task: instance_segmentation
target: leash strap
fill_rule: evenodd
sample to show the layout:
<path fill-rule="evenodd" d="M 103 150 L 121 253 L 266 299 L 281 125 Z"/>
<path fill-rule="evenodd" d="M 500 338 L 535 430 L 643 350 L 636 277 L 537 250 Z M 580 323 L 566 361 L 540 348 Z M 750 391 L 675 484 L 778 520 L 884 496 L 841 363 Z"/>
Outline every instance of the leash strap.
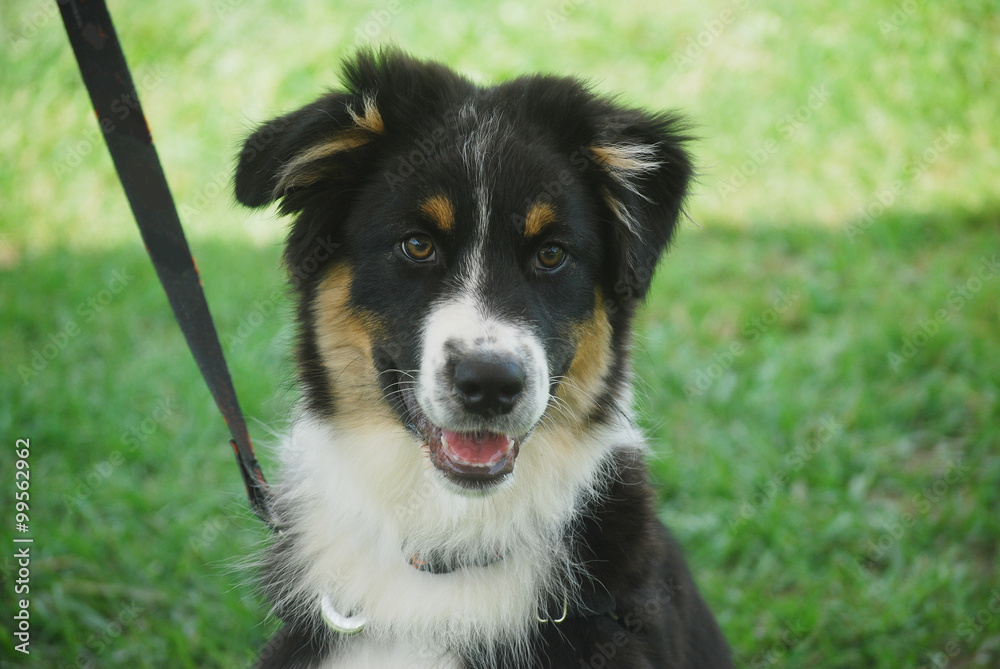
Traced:
<path fill-rule="evenodd" d="M 258 464 L 206 300 L 196 266 L 188 245 L 134 85 L 104 0 L 59 0 L 61 15 L 100 126 L 141 235 L 177 320 L 198 366 L 232 435 L 230 442 L 237 459 L 252 509 L 267 524 L 274 527 L 271 499 L 265 479 Z"/>

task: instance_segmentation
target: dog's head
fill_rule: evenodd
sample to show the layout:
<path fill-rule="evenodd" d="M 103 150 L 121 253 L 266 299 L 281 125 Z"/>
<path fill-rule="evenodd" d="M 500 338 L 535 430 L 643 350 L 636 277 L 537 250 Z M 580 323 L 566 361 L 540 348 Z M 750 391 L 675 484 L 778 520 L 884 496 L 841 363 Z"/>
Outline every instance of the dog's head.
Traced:
<path fill-rule="evenodd" d="M 309 410 L 338 422 L 360 424 L 389 420 L 404 426 L 446 480 L 466 488 L 488 489 L 512 472 L 517 455 L 540 425 L 580 430 L 627 410 L 629 324 L 637 301 L 645 295 L 656 263 L 671 237 L 692 171 L 679 122 L 674 116 L 641 112 L 593 94 L 577 79 L 529 76 L 484 89 L 439 65 L 421 62 L 398 53 L 362 53 L 344 67 L 346 91 L 329 93 L 306 107 L 268 122 L 248 137 L 234 179 L 238 200 L 255 208 L 279 200 L 282 213 L 297 215 L 284 254 L 298 297 L 302 329 L 298 352 L 299 369 Z"/>

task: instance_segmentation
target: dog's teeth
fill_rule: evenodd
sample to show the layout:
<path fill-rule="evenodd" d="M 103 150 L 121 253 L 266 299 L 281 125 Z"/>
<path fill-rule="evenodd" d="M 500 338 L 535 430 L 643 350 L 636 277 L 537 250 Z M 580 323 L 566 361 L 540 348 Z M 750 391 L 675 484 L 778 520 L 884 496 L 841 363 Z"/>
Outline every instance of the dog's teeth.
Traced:
<path fill-rule="evenodd" d="M 441 430 L 441 444 L 449 459 L 456 463 L 471 466 L 491 466 L 497 463 L 507 456 L 514 440 L 508 435 L 503 435 L 487 433 L 481 433 L 470 435 Z"/>

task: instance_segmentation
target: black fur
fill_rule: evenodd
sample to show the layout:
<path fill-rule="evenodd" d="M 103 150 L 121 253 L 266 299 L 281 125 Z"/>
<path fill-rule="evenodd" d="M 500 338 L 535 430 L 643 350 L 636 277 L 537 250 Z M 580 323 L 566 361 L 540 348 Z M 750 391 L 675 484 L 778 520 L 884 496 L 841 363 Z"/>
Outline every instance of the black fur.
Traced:
<path fill-rule="evenodd" d="M 637 111 L 591 93 L 580 80 L 532 75 L 487 88 L 479 87 L 440 65 L 421 62 L 400 54 L 363 52 L 345 66 L 345 91 L 329 93 L 310 105 L 266 123 L 246 141 L 235 175 L 236 197 L 247 206 L 262 206 L 279 199 L 282 213 L 297 215 L 284 252 L 299 302 L 298 368 L 306 403 L 310 411 L 335 421 L 341 397 L 323 368 L 312 305 L 318 286 L 333 265 L 347 265 L 352 274 L 350 309 L 376 316 L 381 327 L 373 331 L 373 358 L 378 371 L 416 368 L 418 317 L 453 286 L 472 232 L 458 222 L 449 233 L 435 232 L 442 259 L 431 269 L 407 266 L 385 252 L 410 230 L 429 227 L 414 212 L 418 199 L 444 191 L 462 221 L 474 216 L 474 195 L 461 164 L 462 142 L 472 126 L 494 117 L 500 128 L 490 158 L 493 217 L 487 242 L 495 257 L 487 267 L 489 294 L 480 296 L 496 312 L 529 322 L 539 331 L 554 380 L 565 374 L 575 355 L 568 329 L 594 316 L 596 294 L 611 323 L 611 369 L 587 420 L 600 424 L 621 408 L 618 403 L 630 375 L 628 354 L 634 310 L 648 290 L 654 268 L 673 234 L 692 172 L 683 122 L 677 116 Z M 642 461 L 618 454 L 606 494 L 580 512 L 575 526 L 566 528 L 565 541 L 589 575 L 588 610 L 576 610 L 566 621 L 542 625 L 530 641 L 533 653 L 527 665 L 503 654 L 464 659 L 469 669 L 492 667 L 730 668 L 726 642 L 694 585 L 679 548 L 656 517 L 656 504 Z M 339 639 L 314 620 L 298 620 L 288 611 L 287 626 L 262 653 L 259 668 L 311 667 L 337 647 Z M 561 215 L 546 236 L 568 246 L 573 261 L 552 275 L 535 276 L 529 268 L 538 242 L 526 242 L 523 232 L 528 208 L 541 198 L 552 202 Z M 306 178 L 281 180 L 289 165 L 318 144 L 346 136 L 350 146 L 314 160 Z M 621 158 L 604 163 L 594 147 L 614 147 L 649 163 L 641 169 L 614 171 Z M 398 402 L 394 378 L 386 374 L 384 396 L 405 422 L 408 410 Z M 358 126 L 357 117 L 368 103 L 379 110 L 381 126 Z M 268 559 L 280 562 L 280 549 Z"/>

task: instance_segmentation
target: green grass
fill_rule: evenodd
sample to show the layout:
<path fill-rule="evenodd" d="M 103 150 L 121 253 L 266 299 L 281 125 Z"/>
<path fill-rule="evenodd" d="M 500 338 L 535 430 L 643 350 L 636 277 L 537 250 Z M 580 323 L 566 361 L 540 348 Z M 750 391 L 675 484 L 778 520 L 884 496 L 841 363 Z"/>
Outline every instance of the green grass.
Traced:
<path fill-rule="evenodd" d="M 489 81 L 532 70 L 579 74 L 639 105 L 682 108 L 698 123 L 700 180 L 690 204 L 692 216 L 656 277 L 636 346 L 640 405 L 654 445 L 663 516 L 676 533 L 743 667 L 1000 667 L 1000 356 L 1000 275 L 988 271 L 1000 248 L 998 176 L 1000 16 L 986 0 L 940 4 L 839 2 L 513 3 L 480 10 L 461 3 L 288 3 L 268 7 L 220 0 L 111 6 L 200 269 L 236 383 L 267 470 L 292 396 L 288 359 L 289 320 L 278 263 L 282 225 L 268 212 L 247 214 L 233 205 L 227 184 L 237 144 L 253 124 L 311 99 L 336 81 L 336 64 L 366 27 L 390 41 Z M 42 667 L 246 666 L 274 626 L 248 572 L 237 566 L 266 536 L 248 511 L 222 426 L 154 278 L 100 137 L 53 4 L 39 1 L 0 6 L 0 316 L 3 326 L 0 432 L 4 437 L 2 509 L 13 509 L 13 441 L 31 437 L 32 656 L 14 654 L 9 618 L 0 627 L 0 663 Z M 13 519 L 0 521 L 0 611 L 14 611 Z"/>

